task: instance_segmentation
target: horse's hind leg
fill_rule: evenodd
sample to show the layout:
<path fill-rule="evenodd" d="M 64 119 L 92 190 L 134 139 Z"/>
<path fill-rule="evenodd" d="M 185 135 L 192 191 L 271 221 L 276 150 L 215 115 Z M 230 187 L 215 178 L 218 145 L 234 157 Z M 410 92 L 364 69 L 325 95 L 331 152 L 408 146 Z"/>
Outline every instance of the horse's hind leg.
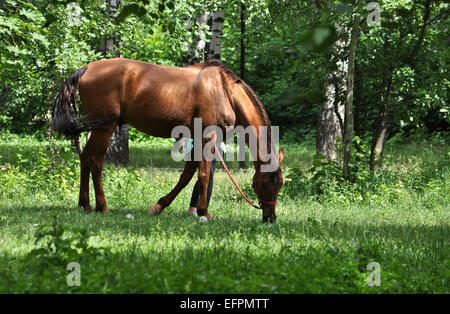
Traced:
<path fill-rule="evenodd" d="M 81 172 L 80 179 L 80 188 L 79 201 L 78 205 L 83 207 L 84 211 L 88 213 L 92 211 L 92 207 L 90 206 L 89 187 L 89 183 L 91 168 L 92 161 L 91 156 L 88 152 L 89 150 L 89 141 L 85 148 L 80 155 L 80 168 Z"/>
<path fill-rule="evenodd" d="M 169 206 L 184 187 L 189 183 L 193 176 L 198 166 L 198 162 L 194 161 L 187 161 L 184 168 L 183 173 L 182 173 L 178 182 L 175 187 L 171 191 L 171 192 L 166 195 L 159 200 L 157 204 L 154 204 L 149 207 L 148 212 L 150 215 L 159 214 L 165 207 Z"/>
<path fill-rule="evenodd" d="M 102 174 L 105 156 L 111 137 L 116 126 L 116 122 L 115 124 L 108 127 L 96 129 L 91 132 L 91 135 L 87 145 L 87 153 L 90 157 L 90 170 L 92 174 L 96 200 L 96 211 L 105 213 L 109 212 L 106 202 L 103 189 L 102 182 Z"/>

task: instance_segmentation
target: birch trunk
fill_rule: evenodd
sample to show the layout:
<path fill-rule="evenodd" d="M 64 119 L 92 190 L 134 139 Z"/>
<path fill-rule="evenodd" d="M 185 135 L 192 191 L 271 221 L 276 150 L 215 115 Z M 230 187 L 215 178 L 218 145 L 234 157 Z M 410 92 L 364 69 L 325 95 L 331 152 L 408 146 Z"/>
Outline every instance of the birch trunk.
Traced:
<path fill-rule="evenodd" d="M 325 93 L 325 101 L 321 104 L 321 108 L 316 127 L 316 152 L 324 156 L 326 160 L 337 160 L 336 152 L 338 137 L 343 138 L 343 128 L 344 106 L 340 96 L 346 85 L 346 75 L 348 67 L 347 59 L 340 60 L 338 56 L 344 55 L 344 50 L 347 44 L 347 31 L 342 22 L 335 25 L 339 38 L 333 45 L 334 54 L 332 62 L 336 62 L 337 70 L 331 73 L 327 73 L 324 78 L 323 86 Z"/>
<path fill-rule="evenodd" d="M 208 16 L 205 12 L 196 17 L 196 22 L 195 24 L 191 18 L 187 22 L 187 27 L 189 32 L 193 33 L 194 27 L 198 27 L 198 36 L 194 36 L 192 40 L 192 44 L 188 48 L 188 52 L 187 56 L 183 60 L 183 66 L 187 66 L 203 61 L 201 56 L 202 56 L 205 50 L 206 44 L 206 36 L 204 30 L 205 25 L 207 24 Z"/>
<path fill-rule="evenodd" d="M 222 38 L 223 34 L 224 20 L 224 9 L 216 12 L 212 12 L 208 20 L 211 28 L 211 37 L 209 42 L 206 46 L 205 59 L 207 61 L 220 61 L 221 59 Z"/>

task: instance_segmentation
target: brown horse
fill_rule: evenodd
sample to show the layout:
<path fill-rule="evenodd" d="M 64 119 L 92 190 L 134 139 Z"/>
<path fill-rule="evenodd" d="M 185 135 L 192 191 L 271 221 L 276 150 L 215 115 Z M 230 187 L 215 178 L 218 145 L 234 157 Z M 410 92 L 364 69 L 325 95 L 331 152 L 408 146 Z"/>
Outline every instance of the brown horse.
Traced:
<path fill-rule="evenodd" d="M 193 130 L 193 118 L 202 118 L 202 128 L 209 126 L 217 126 L 225 132 L 226 126 L 266 126 L 270 129 L 270 122 L 263 106 L 251 88 L 224 65 L 218 62 L 203 62 L 192 66 L 181 68 L 163 66 L 122 58 L 95 61 L 73 72 L 61 88 L 54 106 L 53 117 L 53 129 L 66 135 L 74 135 L 90 130 L 91 134 L 80 156 L 81 177 L 79 203 L 87 213 L 92 211 L 89 198 L 89 179 L 92 172 L 96 201 L 96 210 L 104 213 L 108 212 L 102 185 L 102 172 L 105 155 L 113 132 L 118 125 L 129 124 L 141 131 L 156 137 L 171 137 L 171 131 L 176 126 L 183 125 Z M 198 215 L 211 219 L 207 209 L 207 187 L 209 180 L 210 162 L 203 157 L 201 161 L 188 161 L 176 186 L 148 210 L 150 215 L 159 214 L 165 207 L 169 206 L 182 189 L 188 184 L 197 169 L 200 188 L 198 204 Z M 283 183 L 280 166 L 285 153 L 281 150 L 278 154 L 278 169 L 273 172 L 262 172 L 261 165 L 266 162 L 258 155 L 254 162 L 256 172 L 254 176 L 253 187 L 260 201 L 263 212 L 263 221 L 276 219 L 275 206 L 279 191 Z M 73 96 L 77 85 L 85 116 L 79 117 Z M 208 142 L 215 139 L 215 135 L 211 134 L 202 141 L 203 147 Z M 271 154 L 271 144 L 266 148 Z M 258 145 L 263 145 L 258 136 Z"/>

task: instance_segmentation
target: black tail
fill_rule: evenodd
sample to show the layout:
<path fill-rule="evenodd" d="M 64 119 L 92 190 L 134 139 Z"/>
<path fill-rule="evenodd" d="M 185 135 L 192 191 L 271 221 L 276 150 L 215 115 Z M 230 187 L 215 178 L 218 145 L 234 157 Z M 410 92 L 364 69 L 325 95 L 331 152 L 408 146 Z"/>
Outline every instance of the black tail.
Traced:
<path fill-rule="evenodd" d="M 73 72 L 67 79 L 61 88 L 54 105 L 52 121 L 53 130 L 68 136 L 71 135 L 77 135 L 83 132 L 102 127 L 107 124 L 116 119 L 116 117 L 112 117 L 94 121 L 88 121 L 86 116 L 78 116 L 78 111 L 74 99 L 74 93 L 78 86 L 80 79 L 86 71 L 86 65 Z"/>

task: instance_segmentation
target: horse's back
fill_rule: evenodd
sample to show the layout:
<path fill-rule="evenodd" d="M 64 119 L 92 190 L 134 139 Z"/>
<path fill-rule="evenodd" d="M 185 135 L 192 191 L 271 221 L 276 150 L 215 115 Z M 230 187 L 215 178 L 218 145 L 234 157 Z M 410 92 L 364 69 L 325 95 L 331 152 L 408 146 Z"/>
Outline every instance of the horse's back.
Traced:
<path fill-rule="evenodd" d="M 136 66 L 138 63 L 132 61 L 127 59 L 116 58 L 114 59 L 106 59 L 93 62 L 86 65 L 86 71 L 80 80 L 79 85 L 80 98 L 82 100 L 84 111 L 89 114 L 90 113 L 97 116 L 106 115 L 120 114 L 121 110 L 120 106 L 123 101 L 127 78 L 133 72 L 132 68 L 142 68 L 142 65 Z"/>
<path fill-rule="evenodd" d="M 193 111 L 192 83 L 199 69 L 191 68 L 180 68 L 164 66 L 122 58 L 93 61 L 86 66 L 86 71 L 80 81 L 80 95 L 85 113 L 92 113 L 95 119 L 113 115 L 117 115 L 122 123 L 129 123 L 144 132 L 156 136 L 169 137 L 173 126 L 189 124 Z"/>
<path fill-rule="evenodd" d="M 150 63 L 122 58 L 94 61 L 86 66 L 86 71 L 80 81 L 80 95 L 85 113 L 92 113 L 95 119 L 116 115 L 120 118 L 120 123 L 129 123 L 141 131 L 158 137 L 170 137 L 173 127 L 180 125 L 192 126 L 193 117 L 201 117 L 207 125 L 218 125 L 222 126 L 234 124 L 235 116 L 224 90 L 219 67 L 206 67 L 202 64 L 182 68 L 163 66 Z"/>

